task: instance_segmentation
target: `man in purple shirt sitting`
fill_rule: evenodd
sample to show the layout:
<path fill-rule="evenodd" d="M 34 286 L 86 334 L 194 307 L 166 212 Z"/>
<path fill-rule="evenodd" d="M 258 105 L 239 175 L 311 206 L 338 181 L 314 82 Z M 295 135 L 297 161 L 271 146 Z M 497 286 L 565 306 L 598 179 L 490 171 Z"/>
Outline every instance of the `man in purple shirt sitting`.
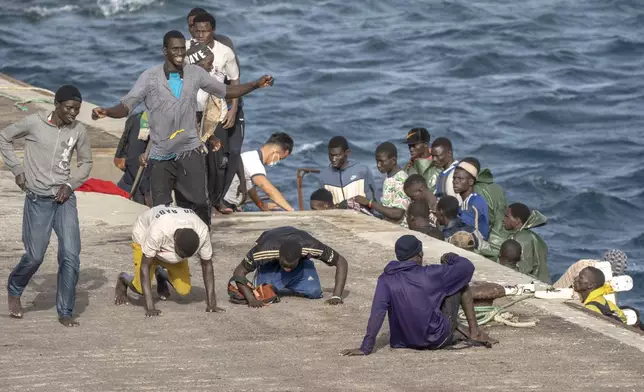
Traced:
<path fill-rule="evenodd" d="M 492 344 L 496 342 L 478 327 L 474 311 L 473 298 L 468 285 L 473 275 L 474 265 L 467 259 L 452 253 L 443 254 L 440 265 L 423 266 L 423 253 L 422 242 L 412 235 L 405 235 L 398 239 L 395 246 L 397 261 L 391 261 L 385 268 L 378 280 L 366 333 L 361 347 L 357 349 L 343 350 L 342 355 L 369 355 L 373 350 L 376 338 L 384 320 L 385 314 L 389 313 L 390 337 L 391 348 L 438 349 L 447 347 L 455 343 L 454 334 L 458 324 L 458 314 L 459 304 L 463 307 L 469 326 L 469 338 L 480 343 Z"/>

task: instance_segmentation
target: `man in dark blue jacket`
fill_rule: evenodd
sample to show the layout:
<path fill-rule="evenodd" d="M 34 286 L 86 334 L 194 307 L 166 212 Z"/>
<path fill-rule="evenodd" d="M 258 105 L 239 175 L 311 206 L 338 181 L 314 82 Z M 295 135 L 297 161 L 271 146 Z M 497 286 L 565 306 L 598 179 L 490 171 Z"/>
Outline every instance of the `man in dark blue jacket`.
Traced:
<path fill-rule="evenodd" d="M 452 345 L 454 341 L 454 333 L 458 325 L 458 312 L 459 304 L 463 307 L 469 326 L 469 338 L 478 342 L 491 343 L 496 342 L 479 329 L 474 311 L 472 294 L 468 286 L 474 271 L 474 266 L 469 260 L 452 253 L 445 254 L 441 259 L 441 265 L 422 266 L 423 258 L 422 242 L 412 235 L 405 235 L 398 239 L 395 246 L 397 260 L 389 262 L 378 280 L 366 333 L 361 348 L 342 351 L 342 355 L 369 355 L 373 350 L 376 338 L 384 320 L 385 314 L 389 313 L 390 337 L 391 348 L 439 349 Z"/>

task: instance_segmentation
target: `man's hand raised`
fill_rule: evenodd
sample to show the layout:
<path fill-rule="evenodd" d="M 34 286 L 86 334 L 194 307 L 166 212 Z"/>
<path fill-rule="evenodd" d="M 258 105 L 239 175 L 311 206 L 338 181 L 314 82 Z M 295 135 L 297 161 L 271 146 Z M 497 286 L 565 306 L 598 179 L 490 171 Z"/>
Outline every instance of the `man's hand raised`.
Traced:
<path fill-rule="evenodd" d="M 274 83 L 274 79 L 272 76 L 268 75 L 263 75 L 258 79 L 256 83 L 258 88 L 263 88 L 272 86 Z"/>

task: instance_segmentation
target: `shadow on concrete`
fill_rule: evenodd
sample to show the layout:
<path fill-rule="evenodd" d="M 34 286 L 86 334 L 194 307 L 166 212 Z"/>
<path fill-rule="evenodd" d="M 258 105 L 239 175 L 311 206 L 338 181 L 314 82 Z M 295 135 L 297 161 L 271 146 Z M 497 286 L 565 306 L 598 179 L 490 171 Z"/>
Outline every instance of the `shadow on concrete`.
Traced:
<path fill-rule="evenodd" d="M 351 291 L 346 289 L 343 292 L 342 297 L 345 299 L 349 297 L 351 293 Z M 323 288 L 323 293 L 327 293 L 332 294 L 334 290 L 333 288 Z"/>
<path fill-rule="evenodd" d="M 156 290 L 156 285 L 152 285 L 152 295 L 154 304 L 158 304 L 160 302 L 172 302 L 178 304 L 187 304 L 205 302 L 206 300 L 206 292 L 204 288 L 200 287 L 192 287 L 190 293 L 185 296 L 181 296 L 171 289 L 171 295 L 167 301 L 161 301 L 158 296 Z M 128 290 L 128 301 L 131 305 L 143 307 L 145 306 L 145 301 L 143 296 Z M 217 298 L 218 303 L 222 302 L 222 298 Z"/>
<path fill-rule="evenodd" d="M 81 269 L 77 287 L 76 299 L 74 311 L 75 316 L 83 313 L 89 304 L 89 292 L 98 290 L 104 286 L 108 281 L 104 270 L 96 268 L 89 268 L 85 269 Z M 25 307 L 25 312 L 49 310 L 56 307 L 57 279 L 57 274 L 48 274 L 39 278 L 33 279 L 28 285 L 39 293 L 29 305 Z"/>
<path fill-rule="evenodd" d="M 389 340 L 390 336 L 389 332 L 385 332 L 387 333 L 382 333 L 377 337 L 372 353 L 374 353 L 388 346 L 389 346 Z"/>

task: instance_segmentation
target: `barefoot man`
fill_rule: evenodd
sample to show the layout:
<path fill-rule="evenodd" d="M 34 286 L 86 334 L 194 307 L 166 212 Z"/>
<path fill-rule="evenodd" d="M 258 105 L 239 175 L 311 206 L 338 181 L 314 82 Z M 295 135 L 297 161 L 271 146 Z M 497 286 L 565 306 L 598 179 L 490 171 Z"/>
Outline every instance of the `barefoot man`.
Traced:
<path fill-rule="evenodd" d="M 344 350 L 341 354 L 350 356 L 361 355 L 369 355 L 373 351 L 376 339 L 386 314 L 389 314 L 390 342 L 391 348 L 431 349 L 440 349 L 453 345 L 455 330 L 464 331 L 459 326 L 458 315 L 459 305 L 462 306 L 469 325 L 468 337 L 476 342 L 488 345 L 497 342 L 479 328 L 474 310 L 472 294 L 468 286 L 474 272 L 474 266 L 469 260 L 452 253 L 443 254 L 440 265 L 423 266 L 423 244 L 415 236 L 406 235 L 399 238 L 395 245 L 396 260 L 387 265 L 378 280 L 365 336 L 360 348 Z"/>
<path fill-rule="evenodd" d="M 212 247 L 208 228 L 193 210 L 168 206 L 157 206 L 141 214 L 135 223 L 132 236 L 134 275 L 123 273 L 119 275 L 115 290 L 115 305 L 128 304 L 127 289 L 129 288 L 145 298 L 146 317 L 157 316 L 162 313 L 154 307 L 151 291 L 151 270 L 160 265 L 162 272 L 156 274 L 158 295 L 164 300 L 170 296 L 169 283 L 179 295 L 187 295 L 191 289 L 190 272 L 188 259 L 195 254 L 199 254 L 206 293 L 206 312 L 224 312 L 224 309 L 217 307 L 214 289 L 214 274 L 212 262 Z"/>
<path fill-rule="evenodd" d="M 90 142 L 83 124 L 74 120 L 79 112 L 82 100 L 79 90 L 75 86 L 67 85 L 59 88 L 54 96 L 54 112 L 32 114 L 0 131 L 0 151 L 6 165 L 13 173 L 16 183 L 26 194 L 24 206 L 22 235 L 25 251 L 19 263 L 10 274 L 8 282 L 8 301 L 10 317 L 22 319 L 23 315 L 20 298 L 25 288 L 42 263 L 49 244 L 52 229 L 58 239 L 58 283 L 56 305 L 60 323 L 66 326 L 78 326 L 72 315 L 76 294 L 76 287 L 79 275 L 81 242 L 77 207 L 74 192 L 89 176 L 92 168 L 92 156 Z M 25 156 L 22 165 L 14 150 L 13 142 L 25 137 Z M 71 174 L 71 155 L 75 149 L 77 156 L 77 170 Z"/>

